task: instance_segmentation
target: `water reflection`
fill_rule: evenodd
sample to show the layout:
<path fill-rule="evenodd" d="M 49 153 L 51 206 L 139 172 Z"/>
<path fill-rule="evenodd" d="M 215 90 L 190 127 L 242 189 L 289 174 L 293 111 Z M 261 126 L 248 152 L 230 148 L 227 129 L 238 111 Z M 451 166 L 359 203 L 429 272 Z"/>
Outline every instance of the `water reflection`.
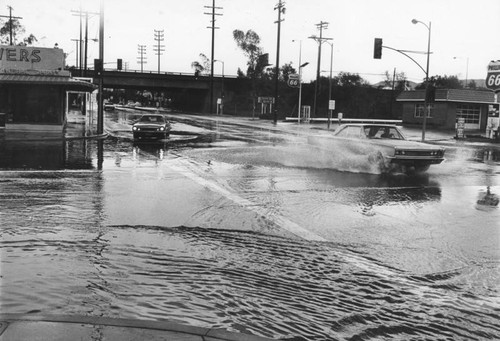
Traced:
<path fill-rule="evenodd" d="M 93 169 L 93 164 L 92 149 L 96 147 L 92 140 L 78 139 L 76 140 L 32 141 L 27 142 L 16 140 L 11 140 L 3 141 L 0 145 L 0 169 L 32 169 L 45 170 L 68 169 Z"/>

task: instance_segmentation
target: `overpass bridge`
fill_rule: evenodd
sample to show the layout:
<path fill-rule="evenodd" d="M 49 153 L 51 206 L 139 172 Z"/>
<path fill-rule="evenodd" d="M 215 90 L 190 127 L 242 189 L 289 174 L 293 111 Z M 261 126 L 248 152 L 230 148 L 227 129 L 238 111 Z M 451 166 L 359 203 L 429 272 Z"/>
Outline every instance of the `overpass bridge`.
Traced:
<path fill-rule="evenodd" d="M 126 89 L 141 90 L 160 91 L 167 92 L 169 96 L 175 104 L 177 108 L 192 111 L 209 111 L 210 103 L 210 96 L 211 80 L 210 76 L 204 75 L 195 76 L 194 73 L 154 72 L 126 71 L 110 70 L 106 69 L 103 73 L 103 85 L 105 89 Z M 224 91 L 225 102 L 231 99 L 233 93 L 233 89 L 238 88 L 240 84 L 249 81 L 233 76 L 228 76 L 214 75 L 213 80 L 213 99 L 214 107 L 218 97 L 219 99 Z M 93 82 L 97 85 L 98 79 L 94 70 L 86 70 L 84 77 L 93 78 Z M 76 69 L 70 69 L 71 73 L 73 77 L 80 77 L 80 70 Z"/>
<path fill-rule="evenodd" d="M 205 75 L 194 76 L 194 73 L 154 72 L 127 71 L 109 70 L 105 69 L 103 73 L 103 83 L 106 88 L 147 90 L 162 89 L 189 89 L 210 90 L 210 77 Z M 222 82 L 229 87 L 238 80 L 235 76 L 228 76 L 214 75 L 214 92 L 216 87 L 222 88 Z M 94 78 L 94 82 L 97 84 L 96 74 L 94 70 L 86 70 L 84 77 Z M 81 74 L 79 69 L 70 70 L 73 77 L 80 77 Z"/>

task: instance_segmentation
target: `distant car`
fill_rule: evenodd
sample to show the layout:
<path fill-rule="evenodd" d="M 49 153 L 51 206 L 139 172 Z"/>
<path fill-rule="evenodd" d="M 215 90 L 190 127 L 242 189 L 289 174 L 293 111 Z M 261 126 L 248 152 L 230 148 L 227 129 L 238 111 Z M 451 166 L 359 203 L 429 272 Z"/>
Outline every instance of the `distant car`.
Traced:
<path fill-rule="evenodd" d="M 171 128 L 169 121 L 167 121 L 163 115 L 159 114 L 146 114 L 141 116 L 139 120 L 133 124 L 132 128 L 133 136 L 135 140 L 144 139 L 163 139 L 168 138 Z"/>
<path fill-rule="evenodd" d="M 104 110 L 107 111 L 114 111 L 115 109 L 115 105 L 113 103 L 109 102 L 105 102 L 103 103 L 104 105 Z"/>
<path fill-rule="evenodd" d="M 333 152 L 346 151 L 350 151 L 356 154 L 366 155 L 371 163 L 376 163 L 380 168 L 382 172 L 401 171 L 406 173 L 427 171 L 432 164 L 440 164 L 444 159 L 445 149 L 441 147 L 413 141 L 407 140 L 397 126 L 392 125 L 372 124 L 343 124 L 338 127 L 333 135 L 327 136 L 323 135 L 311 136 L 307 139 L 309 143 L 323 148 L 327 148 Z"/>

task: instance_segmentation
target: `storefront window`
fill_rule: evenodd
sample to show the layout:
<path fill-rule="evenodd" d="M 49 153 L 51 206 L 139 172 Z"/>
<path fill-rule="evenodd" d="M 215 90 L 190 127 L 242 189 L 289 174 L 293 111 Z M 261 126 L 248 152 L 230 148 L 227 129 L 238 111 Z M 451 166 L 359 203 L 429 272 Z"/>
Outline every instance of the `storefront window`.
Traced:
<path fill-rule="evenodd" d="M 458 104 L 457 107 L 456 117 L 459 118 L 463 118 L 465 119 L 465 123 L 475 124 L 479 124 L 480 120 L 480 114 L 481 112 L 480 105 L 476 104 Z"/>
<path fill-rule="evenodd" d="M 415 110 L 414 117 L 417 118 L 423 118 L 425 113 L 427 112 L 427 108 L 426 108 L 425 104 L 415 104 Z M 428 113 L 427 114 L 427 118 L 429 118 L 433 117 L 434 105 L 432 104 L 430 104 L 430 109 Z"/>
<path fill-rule="evenodd" d="M 61 101 L 59 92 L 57 87 L 51 86 L 33 86 L 29 87 L 25 86 L 19 86 L 10 88 L 11 109 L 11 123 L 18 123 L 53 124 L 61 124 L 62 121 L 62 117 L 60 105 Z"/>

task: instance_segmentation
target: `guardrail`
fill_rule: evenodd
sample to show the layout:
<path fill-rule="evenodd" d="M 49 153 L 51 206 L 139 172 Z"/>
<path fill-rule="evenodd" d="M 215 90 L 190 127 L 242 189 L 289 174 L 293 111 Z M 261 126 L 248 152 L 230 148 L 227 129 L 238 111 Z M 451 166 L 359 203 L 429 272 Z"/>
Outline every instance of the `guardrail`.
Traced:
<path fill-rule="evenodd" d="M 382 124 L 388 124 L 401 125 L 403 120 L 383 119 L 358 118 L 357 118 L 342 118 L 341 123 L 359 123 Z M 328 118 L 310 118 L 309 121 L 311 123 L 324 123 L 328 122 Z M 298 121 L 298 117 L 286 117 L 284 121 L 289 121 L 291 122 Z M 332 118 L 331 121 L 333 123 L 338 123 L 338 118 Z"/>

